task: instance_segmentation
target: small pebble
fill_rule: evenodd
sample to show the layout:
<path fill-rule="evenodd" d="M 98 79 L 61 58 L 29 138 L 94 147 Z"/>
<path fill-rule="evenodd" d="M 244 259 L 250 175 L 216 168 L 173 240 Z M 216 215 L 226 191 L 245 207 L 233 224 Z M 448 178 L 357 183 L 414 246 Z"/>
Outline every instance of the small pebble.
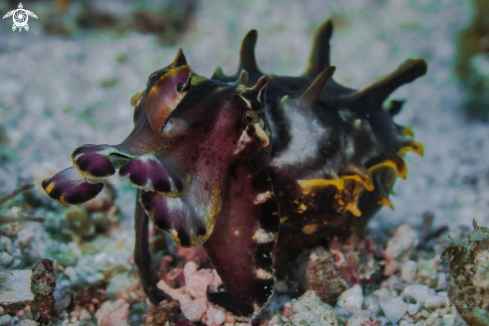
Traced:
<path fill-rule="evenodd" d="M 17 233 L 17 242 L 21 248 L 24 248 L 28 246 L 32 241 L 35 237 L 36 232 L 34 228 L 32 227 L 25 227 Z"/>
<path fill-rule="evenodd" d="M 417 264 L 415 261 L 409 260 L 404 263 L 404 264 L 401 269 L 401 280 L 402 280 L 407 283 L 410 284 L 414 282 L 416 278 L 417 268 Z"/>
<path fill-rule="evenodd" d="M 410 316 L 411 314 L 411 316 L 416 314 L 419 310 L 421 306 L 417 304 L 409 304 L 408 307 L 408 312 Z"/>
<path fill-rule="evenodd" d="M 436 325 L 436 324 L 439 320 L 441 323 L 441 319 L 439 317 L 439 313 L 436 311 L 429 315 L 425 322 L 426 324 L 426 326 L 429 326 Z"/>
<path fill-rule="evenodd" d="M 455 324 L 456 318 L 455 318 L 452 316 L 444 316 L 443 318 L 444 326 L 453 326 Z"/>
<path fill-rule="evenodd" d="M 69 278 L 71 282 L 76 282 L 78 279 L 77 273 L 73 267 L 69 266 L 70 267 L 66 267 L 63 272 Z"/>
<path fill-rule="evenodd" d="M 209 305 L 207 310 L 206 313 L 205 324 L 210 325 L 221 325 L 226 319 L 226 315 L 222 310 L 216 309 L 210 305 Z"/>
<path fill-rule="evenodd" d="M 421 309 L 419 313 L 418 312 L 419 317 L 426 319 L 427 318 L 430 316 L 430 312 L 429 312 L 425 309 Z"/>
<path fill-rule="evenodd" d="M 89 312 L 85 309 L 84 309 L 80 311 L 79 320 L 82 321 L 87 321 L 92 319 L 92 317 Z"/>
<path fill-rule="evenodd" d="M 29 319 L 23 319 L 14 326 L 39 326 L 40 324 L 36 321 Z"/>
<path fill-rule="evenodd" d="M 269 326 L 282 325 L 282 323 L 279 316 L 277 315 L 276 315 L 272 317 L 268 323 Z M 232 325 L 231 323 L 227 323 L 224 325 Z"/>
<path fill-rule="evenodd" d="M 378 296 L 376 297 L 380 298 L 384 296 L 391 296 L 391 295 L 390 291 L 386 288 L 381 288 L 373 292 L 373 295 Z"/>
<path fill-rule="evenodd" d="M 29 305 L 28 305 L 23 309 L 24 313 L 23 318 L 26 319 L 33 319 L 33 317 L 31 309 Z"/>
<path fill-rule="evenodd" d="M 337 304 L 339 307 L 344 308 L 348 308 L 359 309 L 359 311 L 362 307 L 363 299 L 362 287 L 361 286 L 357 284 L 342 293 L 338 299 Z"/>
<path fill-rule="evenodd" d="M 23 265 L 23 261 L 19 258 L 18 259 L 17 257 L 13 259 L 13 261 L 9 267 L 9 269 L 16 269 L 20 268 L 21 265 Z"/>
<path fill-rule="evenodd" d="M 277 281 L 274 286 L 276 294 L 286 294 L 290 292 L 290 290 L 285 281 L 281 280 L 279 281 Z"/>
<path fill-rule="evenodd" d="M 408 321 L 404 320 L 400 322 L 399 325 L 400 326 L 415 326 L 414 324 Z"/>
<path fill-rule="evenodd" d="M 392 238 L 388 242 L 386 248 L 384 252 L 384 257 L 388 260 L 392 260 L 398 258 L 401 260 L 406 260 L 411 252 L 418 243 L 419 241 L 418 235 L 409 225 L 405 224 L 400 226 L 395 232 Z"/>
<path fill-rule="evenodd" d="M 427 286 L 418 284 L 413 284 L 406 287 L 403 291 L 402 296 L 408 298 L 412 298 L 416 300 L 416 304 L 409 304 L 409 314 L 412 315 L 416 314 L 422 306 L 425 300 L 431 295 L 435 295 L 435 291 Z"/>
<path fill-rule="evenodd" d="M 291 307 L 292 307 L 290 302 L 286 302 L 288 303 L 285 303 L 284 308 L 282 315 L 282 317 L 286 318 L 290 315 L 291 311 Z"/>
<path fill-rule="evenodd" d="M 5 236 L 0 236 L 0 245 L 2 245 L 4 249 L 7 253 L 11 254 L 14 252 L 14 248 L 12 244 L 12 242 L 9 237 Z"/>
<path fill-rule="evenodd" d="M 404 315 L 402 319 L 403 320 L 413 324 L 417 321 L 415 319 L 407 315 Z"/>
<path fill-rule="evenodd" d="M 379 303 L 386 317 L 391 323 L 395 324 L 400 319 L 404 316 L 408 309 L 408 305 L 403 301 L 401 297 L 393 298 L 389 296 L 384 296 L 379 299 Z"/>
<path fill-rule="evenodd" d="M 8 326 L 6 325 L 10 326 L 10 322 L 12 318 L 12 317 L 8 315 L 4 315 L 0 317 L 0 326 Z"/>
<path fill-rule="evenodd" d="M 5 267 L 9 267 L 13 260 L 13 258 L 9 253 L 5 252 L 1 252 L 0 255 L 0 265 L 4 266 Z"/>
<path fill-rule="evenodd" d="M 448 305 L 448 303 L 447 298 L 441 296 L 435 295 L 430 295 L 424 302 L 424 304 L 425 308 L 430 309 L 439 308 L 439 307 Z"/>
<path fill-rule="evenodd" d="M 79 318 L 81 313 L 80 311 L 73 311 L 70 313 L 70 317 L 75 318 Z"/>
<path fill-rule="evenodd" d="M 447 277 L 445 273 L 441 272 L 439 273 L 438 274 L 438 279 L 436 289 L 439 290 L 446 290 L 448 286 L 447 287 L 446 279 Z"/>
<path fill-rule="evenodd" d="M 390 260 L 385 267 L 383 273 L 384 276 L 390 276 L 394 274 L 399 268 L 399 266 L 396 260 Z"/>
<path fill-rule="evenodd" d="M 292 303 L 292 313 L 289 318 L 293 325 L 301 325 L 302 322 L 305 325 L 338 325 L 338 322 L 334 313 L 328 306 L 321 301 L 314 291 L 310 290 L 306 292 L 297 300 Z"/>
<path fill-rule="evenodd" d="M 380 317 L 379 319 L 381 322 L 381 326 L 384 326 L 390 323 L 388 319 L 385 317 Z"/>
<path fill-rule="evenodd" d="M 55 309 L 58 313 L 58 314 L 65 310 L 71 303 L 71 295 L 65 294 L 60 291 L 55 289 L 54 295 L 55 299 Z"/>
<path fill-rule="evenodd" d="M 19 216 L 19 214 L 22 210 L 21 208 L 16 206 L 12 206 L 11 208 L 7 210 L 7 216 L 11 217 L 15 217 L 15 218 Z"/>
<path fill-rule="evenodd" d="M 389 278 L 381 283 L 381 287 L 386 288 L 402 291 L 405 287 L 405 285 L 401 279 L 395 275 L 391 275 Z"/>
<path fill-rule="evenodd" d="M 375 314 L 377 315 L 379 313 L 380 307 L 378 297 L 372 295 L 364 299 L 363 306 L 364 309 L 367 309 L 371 311 Z"/>
<path fill-rule="evenodd" d="M 356 311 L 353 315 L 348 321 L 346 325 L 347 326 L 379 326 L 381 325 L 381 321 L 377 318 L 376 314 L 369 310 L 365 310 L 361 311 Z"/>
<path fill-rule="evenodd" d="M 441 309 L 437 309 L 438 314 L 439 312 L 440 317 L 443 317 L 448 314 L 451 314 L 451 307 L 449 306 L 444 307 L 446 308 Z"/>

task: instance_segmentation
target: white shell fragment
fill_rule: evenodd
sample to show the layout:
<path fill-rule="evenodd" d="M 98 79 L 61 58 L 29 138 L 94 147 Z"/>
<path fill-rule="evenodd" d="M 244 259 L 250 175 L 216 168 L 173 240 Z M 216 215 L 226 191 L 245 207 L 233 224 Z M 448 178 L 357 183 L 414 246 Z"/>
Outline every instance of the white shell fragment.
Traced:
<path fill-rule="evenodd" d="M 0 305 L 7 305 L 17 303 L 30 303 L 34 299 L 33 295 L 30 290 L 32 270 L 12 270 L 14 271 L 4 272 L 2 276 L 6 277 L 5 281 L 3 281 L 0 290 Z"/>
<path fill-rule="evenodd" d="M 403 301 L 401 297 L 395 297 L 395 298 L 388 296 L 382 296 L 379 300 L 380 307 L 382 308 L 387 319 L 393 324 L 397 323 L 398 320 L 402 318 L 408 309 L 408 305 Z"/>
<path fill-rule="evenodd" d="M 344 308 L 349 308 L 356 309 L 360 310 L 362 308 L 363 298 L 362 288 L 361 286 L 357 284 L 342 293 L 338 299 L 337 303 L 339 307 Z"/>

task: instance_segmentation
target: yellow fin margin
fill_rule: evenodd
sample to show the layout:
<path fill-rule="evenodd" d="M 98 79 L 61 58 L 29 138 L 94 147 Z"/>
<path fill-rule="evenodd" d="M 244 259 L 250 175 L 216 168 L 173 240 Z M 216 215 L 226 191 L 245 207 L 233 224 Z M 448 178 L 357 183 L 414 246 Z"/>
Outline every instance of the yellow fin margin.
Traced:
<path fill-rule="evenodd" d="M 396 175 L 402 179 L 406 179 L 408 169 L 405 163 L 399 168 L 397 164 L 393 161 L 389 159 L 387 159 L 387 160 L 374 165 L 367 170 L 371 173 L 377 169 L 384 167 L 389 167 L 393 169 L 395 171 Z"/>
<path fill-rule="evenodd" d="M 422 143 L 420 142 L 413 141 L 407 145 L 400 148 L 398 152 L 399 155 L 403 155 L 404 154 L 408 151 L 414 152 L 421 156 L 424 156 L 424 147 Z"/>
<path fill-rule="evenodd" d="M 138 92 L 140 93 L 137 93 L 131 97 L 130 104 L 132 106 L 136 106 L 137 102 L 140 98 L 142 94 L 142 92 Z"/>
<path fill-rule="evenodd" d="M 384 206 L 386 206 L 392 209 L 393 211 L 394 209 L 393 205 L 391 201 L 388 197 L 384 197 L 378 201 L 378 204 Z"/>
<path fill-rule="evenodd" d="M 356 174 L 354 175 L 349 175 L 340 177 L 344 180 L 352 180 L 362 183 L 366 190 L 370 191 L 374 190 L 374 186 L 370 176 L 365 176 L 363 179 L 362 176 Z"/>
<path fill-rule="evenodd" d="M 372 191 L 374 188 L 374 186 L 370 176 L 362 176 L 358 174 L 348 175 L 343 176 L 333 179 L 319 179 L 301 180 L 297 180 L 302 189 L 304 195 L 308 195 L 312 193 L 316 188 L 322 188 L 330 186 L 335 186 L 339 190 L 343 190 L 344 188 L 345 181 L 350 180 L 356 181 L 362 184 L 367 191 Z"/>
<path fill-rule="evenodd" d="M 339 198 L 338 203 L 343 201 L 344 205 L 343 211 L 349 211 L 350 213 L 356 217 L 361 217 L 362 213 L 358 208 L 358 203 L 359 197 L 361 193 L 364 189 L 364 183 L 355 178 L 347 178 L 345 181 L 345 188 L 350 189 L 352 189 L 349 187 L 353 181 L 354 182 L 356 183 L 353 185 L 353 200 L 349 201 L 345 201 L 340 199 Z M 372 191 L 373 189 L 373 184 L 372 186 Z"/>
<path fill-rule="evenodd" d="M 298 182 L 302 189 L 303 193 L 303 194 L 308 195 L 312 193 L 313 193 L 314 189 L 319 188 L 323 188 L 329 186 L 334 186 L 339 190 L 343 190 L 344 188 L 344 180 L 341 178 L 337 178 L 333 179 L 329 179 L 331 180 L 323 179 L 298 180 Z"/>
<path fill-rule="evenodd" d="M 370 177 L 367 179 L 362 178 L 358 175 L 353 175 L 349 176 L 343 176 L 333 179 L 328 180 L 324 179 L 298 180 L 298 182 L 302 189 L 304 195 L 309 195 L 314 194 L 315 190 L 319 188 L 324 188 L 330 186 L 334 186 L 340 191 L 345 190 L 345 183 L 348 184 L 354 181 L 357 185 L 355 187 L 355 191 L 358 191 L 355 200 L 349 202 L 345 202 L 342 200 L 338 200 L 338 203 L 344 206 L 343 210 L 350 211 L 353 215 L 357 217 L 361 216 L 361 211 L 357 208 L 358 202 L 358 195 L 364 188 L 370 191 L 374 189 L 373 183 L 371 181 Z M 309 234 L 305 231 L 310 231 L 308 227 L 307 229 L 303 230 L 304 233 Z M 313 224 L 309 226 L 306 226 L 312 228 Z M 360 187 L 362 189 L 357 189 L 356 187 Z M 312 233 L 316 231 L 312 231 Z"/>
<path fill-rule="evenodd" d="M 415 137 L 415 135 L 413 131 L 411 126 L 404 126 L 401 131 L 402 135 L 407 136 L 409 136 L 413 138 Z"/>
<path fill-rule="evenodd" d="M 49 195 L 54 187 L 54 183 L 52 181 L 45 189 L 45 190 Z"/>
<path fill-rule="evenodd" d="M 345 190 L 345 183 L 354 182 L 363 185 L 361 187 L 369 191 L 374 190 L 374 187 L 371 176 L 374 171 L 380 168 L 385 167 L 393 169 L 397 176 L 405 180 L 406 178 L 408 170 L 406 165 L 402 160 L 402 164 L 398 164 L 390 158 L 373 166 L 368 169 L 368 177 L 363 177 L 359 174 L 348 175 L 335 178 L 336 179 L 321 179 L 299 180 L 298 181 L 304 195 L 314 195 L 316 189 L 325 188 L 329 186 L 335 186 L 340 191 Z M 344 209 L 350 212 L 357 217 L 361 216 L 361 212 L 358 208 L 358 196 L 356 200 L 346 203 L 342 202 Z M 383 198 L 379 201 L 379 205 L 387 206 L 394 210 L 392 203 L 388 197 L 387 198 Z M 410 147 L 406 150 L 413 148 L 413 151 L 423 149 L 422 144 L 418 142 L 413 142 L 414 145 Z M 309 231 L 309 229 L 307 229 L 302 232 Z"/>
<path fill-rule="evenodd" d="M 362 214 L 357 205 L 358 205 L 358 198 L 355 199 L 357 200 L 350 202 L 348 202 L 345 207 L 345 211 L 349 211 L 351 213 L 356 217 L 360 217 Z"/>

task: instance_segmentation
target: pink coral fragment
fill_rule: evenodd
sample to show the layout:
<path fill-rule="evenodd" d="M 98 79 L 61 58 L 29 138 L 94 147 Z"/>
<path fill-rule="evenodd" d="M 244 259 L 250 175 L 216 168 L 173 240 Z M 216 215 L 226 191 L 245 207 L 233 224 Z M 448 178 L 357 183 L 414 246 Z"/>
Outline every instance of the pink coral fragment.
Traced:
<path fill-rule="evenodd" d="M 97 321 L 97 326 L 129 326 L 128 322 L 129 310 L 129 305 L 123 299 L 119 299 L 114 302 L 106 301 L 102 306 L 95 314 Z"/>
<path fill-rule="evenodd" d="M 207 325 L 221 325 L 226 319 L 225 313 L 211 306 L 207 299 L 206 294 L 208 290 L 217 291 L 222 282 L 216 271 L 209 269 L 204 269 L 198 270 L 198 265 L 193 262 L 187 262 L 183 270 L 185 278 L 185 286 L 178 289 L 174 289 L 169 286 L 162 280 L 158 283 L 158 287 L 180 303 L 182 311 L 186 318 L 194 322 L 201 321 Z"/>

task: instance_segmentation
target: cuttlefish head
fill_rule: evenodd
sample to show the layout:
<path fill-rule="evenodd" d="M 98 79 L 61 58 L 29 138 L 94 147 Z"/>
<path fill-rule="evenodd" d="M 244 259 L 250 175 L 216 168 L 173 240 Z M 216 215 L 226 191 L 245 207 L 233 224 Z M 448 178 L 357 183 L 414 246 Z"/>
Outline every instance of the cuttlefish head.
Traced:
<path fill-rule="evenodd" d="M 150 75 L 146 89 L 133 97 L 134 111 L 134 128 L 127 138 L 118 145 L 83 145 L 72 153 L 73 166 L 43 181 L 42 185 L 49 196 L 63 204 L 79 205 L 96 197 L 104 187 L 100 180 L 114 175 L 118 169 L 119 176 L 141 190 L 139 200 L 150 219 L 157 227 L 167 231 L 178 244 L 184 247 L 196 246 L 206 241 L 212 233 L 218 215 L 221 209 L 229 166 L 240 160 L 250 160 L 263 148 L 268 146 L 270 136 L 264 114 L 265 104 L 265 90 L 270 78 L 263 76 L 252 86 L 218 82 L 194 74 L 180 51 L 172 64 Z"/>

